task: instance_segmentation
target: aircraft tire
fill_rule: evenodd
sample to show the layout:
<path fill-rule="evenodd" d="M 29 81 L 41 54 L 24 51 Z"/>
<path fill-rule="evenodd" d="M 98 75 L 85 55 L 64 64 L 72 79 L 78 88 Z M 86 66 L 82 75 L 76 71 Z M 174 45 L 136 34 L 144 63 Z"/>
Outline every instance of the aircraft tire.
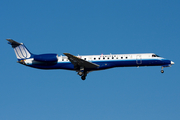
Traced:
<path fill-rule="evenodd" d="M 84 76 L 82 76 L 81 79 L 84 80 L 87 78 Z"/>

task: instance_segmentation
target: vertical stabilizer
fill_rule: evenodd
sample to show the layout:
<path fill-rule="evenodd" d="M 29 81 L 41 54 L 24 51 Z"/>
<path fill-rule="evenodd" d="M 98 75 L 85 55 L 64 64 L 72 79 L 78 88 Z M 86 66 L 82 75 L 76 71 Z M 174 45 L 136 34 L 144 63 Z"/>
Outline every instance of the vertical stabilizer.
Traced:
<path fill-rule="evenodd" d="M 11 46 L 12 44 L 12 48 L 13 48 L 15 53 L 18 60 L 22 60 L 27 59 L 32 57 L 32 55 L 28 49 L 27 49 L 23 43 L 19 43 L 11 39 L 6 39 Z"/>

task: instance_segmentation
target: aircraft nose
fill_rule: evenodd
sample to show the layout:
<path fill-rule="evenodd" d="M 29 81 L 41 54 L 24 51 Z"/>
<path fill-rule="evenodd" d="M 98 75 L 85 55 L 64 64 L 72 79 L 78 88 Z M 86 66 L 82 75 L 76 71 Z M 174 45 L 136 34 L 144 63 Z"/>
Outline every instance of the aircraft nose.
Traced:
<path fill-rule="evenodd" d="M 172 60 L 171 62 L 171 65 L 175 64 Z"/>

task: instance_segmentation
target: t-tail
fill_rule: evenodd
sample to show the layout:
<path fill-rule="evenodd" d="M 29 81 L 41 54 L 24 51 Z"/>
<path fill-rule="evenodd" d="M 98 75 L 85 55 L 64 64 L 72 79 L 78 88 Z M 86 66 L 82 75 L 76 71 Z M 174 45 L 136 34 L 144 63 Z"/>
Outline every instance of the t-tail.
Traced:
<path fill-rule="evenodd" d="M 5 39 L 9 42 L 7 43 L 10 44 L 14 50 L 15 53 L 18 60 L 18 62 L 20 62 L 26 59 L 34 57 L 33 56 L 33 54 L 27 49 L 23 43 L 19 43 L 11 39 Z"/>

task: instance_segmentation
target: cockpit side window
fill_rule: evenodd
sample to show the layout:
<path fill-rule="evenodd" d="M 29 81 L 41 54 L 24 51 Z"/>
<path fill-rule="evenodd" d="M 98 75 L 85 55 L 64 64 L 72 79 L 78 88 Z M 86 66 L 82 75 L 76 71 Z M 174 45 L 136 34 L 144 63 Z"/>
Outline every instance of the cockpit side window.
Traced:
<path fill-rule="evenodd" d="M 152 57 L 161 57 L 155 54 L 153 54 Z"/>

